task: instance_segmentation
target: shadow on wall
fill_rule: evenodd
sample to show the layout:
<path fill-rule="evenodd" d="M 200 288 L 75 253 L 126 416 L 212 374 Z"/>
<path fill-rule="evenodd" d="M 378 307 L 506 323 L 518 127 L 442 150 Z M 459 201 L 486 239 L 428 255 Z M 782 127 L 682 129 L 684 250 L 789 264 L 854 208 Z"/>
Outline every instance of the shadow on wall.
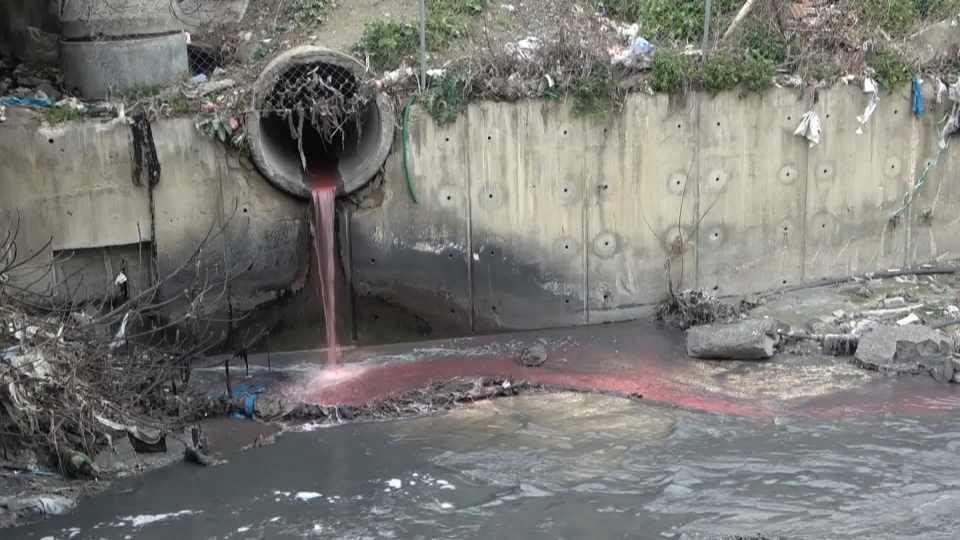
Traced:
<path fill-rule="evenodd" d="M 59 0 L 4 0 L 0 20 L 0 58 L 6 52 L 25 63 L 56 65 L 59 61 L 59 19 L 57 15 Z"/>

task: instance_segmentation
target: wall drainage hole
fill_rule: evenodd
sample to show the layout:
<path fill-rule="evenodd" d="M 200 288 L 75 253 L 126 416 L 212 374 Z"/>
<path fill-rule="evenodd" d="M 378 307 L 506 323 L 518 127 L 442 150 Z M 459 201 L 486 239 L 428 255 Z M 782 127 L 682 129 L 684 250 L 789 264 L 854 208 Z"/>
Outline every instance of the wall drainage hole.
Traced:
<path fill-rule="evenodd" d="M 489 254 L 490 256 L 494 256 L 495 254 L 495 250 L 490 249 Z"/>
<path fill-rule="evenodd" d="M 713 234 L 713 238 L 718 239 L 719 237 L 719 233 L 715 232 Z"/>
<path fill-rule="evenodd" d="M 681 181 L 679 180 L 677 180 L 676 183 L 677 186 L 680 186 L 681 185 Z"/>
<path fill-rule="evenodd" d="M 378 321 L 379 320 L 379 316 L 376 314 L 375 313 L 372 317 L 373 322 L 374 321 Z"/>
<path fill-rule="evenodd" d="M 829 119 L 832 116 L 828 113 L 824 116 Z"/>
<path fill-rule="evenodd" d="M 824 170 L 823 168 L 823 174 L 828 174 L 829 172 L 829 170 L 825 168 Z"/>
<path fill-rule="evenodd" d="M 51 139 L 48 139 L 48 143 L 50 144 L 54 144 L 54 142 L 55 142 L 53 138 L 49 138 Z"/>
<path fill-rule="evenodd" d="M 449 195 L 447 195 L 446 198 L 447 201 L 451 201 L 452 199 L 453 198 Z"/>
<path fill-rule="evenodd" d="M 785 174 L 785 176 L 789 178 L 791 175 L 791 174 L 788 170 Z"/>
<path fill-rule="evenodd" d="M 784 232 L 788 232 L 789 229 L 788 226 L 784 226 L 783 229 Z"/>
<path fill-rule="evenodd" d="M 370 260 L 371 264 L 375 264 L 376 263 L 376 259 L 375 258 L 371 258 Z"/>
<path fill-rule="evenodd" d="M 569 299 L 565 299 L 564 302 L 565 304 L 569 304 L 570 302 L 570 300 Z"/>
<path fill-rule="evenodd" d="M 792 116 L 787 116 L 787 120 L 790 121 L 792 121 Z"/>
<path fill-rule="evenodd" d="M 497 311 L 497 307 L 496 306 L 492 306 L 491 309 L 494 313 L 495 312 Z"/>
<path fill-rule="evenodd" d="M 451 309 L 449 310 L 450 314 L 454 314 L 456 313 L 455 309 Z"/>
<path fill-rule="evenodd" d="M 608 190 L 609 187 L 608 184 L 604 184 L 600 187 L 605 191 Z"/>
<path fill-rule="evenodd" d="M 565 250 L 568 250 L 569 249 L 569 245 L 567 244 L 565 244 L 564 247 Z"/>
<path fill-rule="evenodd" d="M 568 131 L 567 130 L 563 130 L 563 135 L 567 135 L 568 133 Z"/>
<path fill-rule="evenodd" d="M 896 109 L 893 111 L 895 115 L 898 114 L 899 110 L 898 112 L 898 109 Z"/>
<path fill-rule="evenodd" d="M 678 123 L 677 125 L 677 129 L 681 129 L 682 128 L 682 124 Z"/>
<path fill-rule="evenodd" d="M 490 136 L 488 135 L 487 139 L 488 141 L 492 140 L 492 136 Z"/>
<path fill-rule="evenodd" d="M 445 142 L 450 142 L 450 138 L 449 137 L 445 137 Z"/>
<path fill-rule="evenodd" d="M 248 209 L 247 208 L 243 208 L 243 213 L 248 213 Z"/>
<path fill-rule="evenodd" d="M 610 296 L 608 293 L 605 293 L 603 296 L 604 301 L 605 301 L 609 300 Z"/>
<path fill-rule="evenodd" d="M 716 122 L 716 126 L 719 127 L 721 126 L 721 123 L 720 122 Z"/>
<path fill-rule="evenodd" d="M 449 253 L 448 256 L 448 258 L 452 260 L 453 258 L 454 260 L 454 255 L 453 253 Z"/>
<path fill-rule="evenodd" d="M 781 284 L 784 285 L 786 285 L 787 284 L 787 280 L 781 280 Z"/>
<path fill-rule="evenodd" d="M 715 183 L 719 183 L 721 179 L 720 178 L 718 175 L 716 178 L 715 176 Z"/>
<path fill-rule="evenodd" d="M 489 199 L 493 199 L 494 197 L 495 196 L 492 193 L 488 194 L 488 196 Z"/>
<path fill-rule="evenodd" d="M 712 289 L 713 291 L 717 291 L 719 290 L 719 286 L 717 286 L 715 285 Z"/>
<path fill-rule="evenodd" d="M 604 241 L 604 246 L 606 246 L 604 247 L 609 246 L 609 241 Z"/>

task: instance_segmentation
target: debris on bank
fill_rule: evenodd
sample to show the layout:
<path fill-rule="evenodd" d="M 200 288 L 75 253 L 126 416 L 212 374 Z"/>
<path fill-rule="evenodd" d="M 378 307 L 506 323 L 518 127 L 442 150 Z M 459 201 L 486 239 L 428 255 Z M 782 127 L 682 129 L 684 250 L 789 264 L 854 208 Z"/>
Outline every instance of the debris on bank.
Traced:
<path fill-rule="evenodd" d="M 342 406 L 307 404 L 296 405 L 281 418 L 288 420 L 307 420 L 324 424 L 337 424 L 349 421 L 378 420 L 416 417 L 452 409 L 462 405 L 502 397 L 508 397 L 530 392 L 546 392 L 549 388 L 524 381 L 512 381 L 501 378 L 454 378 L 402 393 L 388 398 L 357 406 Z"/>
<path fill-rule="evenodd" d="M 737 305 L 728 304 L 720 300 L 716 295 L 704 290 L 686 290 L 676 293 L 671 292 L 666 300 L 656 307 L 655 318 L 663 323 L 683 330 L 696 326 L 718 323 L 731 322 L 739 319 L 743 313 L 755 306 L 748 300 L 744 299 Z"/>

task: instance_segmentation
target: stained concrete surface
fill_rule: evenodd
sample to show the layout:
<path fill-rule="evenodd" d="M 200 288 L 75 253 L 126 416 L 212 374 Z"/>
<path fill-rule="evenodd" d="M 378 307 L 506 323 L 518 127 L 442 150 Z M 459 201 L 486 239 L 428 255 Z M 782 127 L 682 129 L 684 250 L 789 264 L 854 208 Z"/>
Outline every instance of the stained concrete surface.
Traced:
<path fill-rule="evenodd" d="M 721 295 L 735 295 L 835 276 L 955 259 L 960 250 L 953 209 L 960 193 L 949 179 L 956 164 L 952 149 L 943 153 L 911 206 L 896 220 L 891 219 L 918 173 L 937 156 L 936 104 L 921 120 L 911 116 L 907 88 L 881 96 L 880 107 L 859 135 L 857 118 L 867 99 L 854 85 L 819 90 L 817 99 L 795 90 L 777 89 L 754 95 L 629 96 L 624 111 L 602 119 L 575 117 L 567 104 L 535 101 L 473 104 L 449 126 L 437 126 L 425 111 L 413 111 L 409 145 L 410 183 L 405 180 L 399 143 L 383 169 L 382 189 L 361 204 L 341 203 L 339 244 L 347 290 L 337 304 L 350 307 L 342 335 L 369 343 L 628 320 L 649 314 L 668 289 L 668 275 L 675 288 L 701 287 Z M 236 296 L 252 306 L 303 280 L 307 268 L 303 205 L 271 187 L 241 159 L 195 132 L 187 119 L 159 121 L 154 128 L 164 170 L 153 218 L 147 213 L 145 191 L 130 185 L 125 130 L 88 122 L 41 129 L 37 120 L 14 118 L 0 127 L 0 153 L 9 157 L 0 171 L 1 212 L 28 207 L 23 251 L 40 246 L 50 236 L 62 248 L 136 242 L 148 237 L 154 219 L 160 260 L 168 269 L 193 248 L 211 223 L 220 223 L 235 212 L 242 240 L 232 239 L 225 256 L 246 269 Z M 814 148 L 791 133 L 806 110 L 817 110 L 824 124 L 824 141 Z"/>

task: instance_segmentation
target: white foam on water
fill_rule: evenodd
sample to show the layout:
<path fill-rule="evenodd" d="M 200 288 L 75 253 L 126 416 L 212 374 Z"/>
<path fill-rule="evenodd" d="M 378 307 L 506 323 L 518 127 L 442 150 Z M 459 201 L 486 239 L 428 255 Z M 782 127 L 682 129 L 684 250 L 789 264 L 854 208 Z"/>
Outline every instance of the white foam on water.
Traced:
<path fill-rule="evenodd" d="M 162 514 L 145 514 L 134 516 L 127 516 L 119 518 L 121 522 L 129 522 L 133 527 L 137 528 L 167 520 L 202 513 L 198 511 L 186 510 L 180 510 L 182 511 Z"/>
<path fill-rule="evenodd" d="M 295 499 L 303 501 L 309 501 L 313 499 L 322 497 L 322 494 L 315 492 L 307 492 L 299 492 L 294 495 Z"/>

